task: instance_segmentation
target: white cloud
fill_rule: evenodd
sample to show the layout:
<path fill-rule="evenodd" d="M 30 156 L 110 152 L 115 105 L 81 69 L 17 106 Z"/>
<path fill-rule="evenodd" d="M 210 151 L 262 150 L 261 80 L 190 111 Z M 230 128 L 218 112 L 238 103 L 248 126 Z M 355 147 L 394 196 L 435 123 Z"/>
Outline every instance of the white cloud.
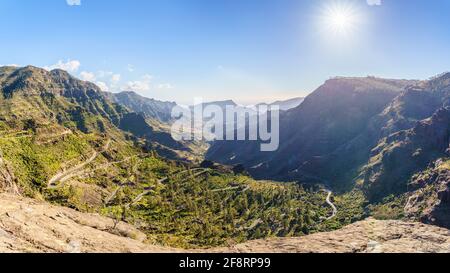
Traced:
<path fill-rule="evenodd" d="M 150 85 L 148 82 L 140 81 L 129 81 L 126 85 L 124 89 L 125 90 L 129 91 L 133 91 L 142 92 L 150 90 Z"/>
<path fill-rule="evenodd" d="M 108 71 L 101 70 L 97 72 L 97 76 L 100 78 L 102 78 L 110 76 L 114 74 L 113 72 L 109 71 Z"/>
<path fill-rule="evenodd" d="M 171 84 L 169 83 L 166 83 L 162 84 L 158 84 L 157 87 L 159 89 L 172 89 L 175 87 Z"/>
<path fill-rule="evenodd" d="M 68 72 L 76 72 L 79 68 L 81 65 L 81 63 L 77 60 L 70 60 L 70 59 L 65 62 L 63 60 L 59 60 L 56 64 L 44 67 L 44 69 L 49 70 L 60 69 L 64 70 Z"/>
<path fill-rule="evenodd" d="M 143 76 L 141 80 L 135 81 L 129 81 L 123 89 L 129 91 L 143 92 L 148 91 L 151 89 L 151 82 L 153 78 L 151 75 L 146 74 L 146 75 Z"/>
<path fill-rule="evenodd" d="M 119 83 L 121 80 L 121 75 L 119 74 L 114 74 L 108 79 L 110 83 L 110 90 L 117 91 L 121 88 L 119 88 Z"/>
<path fill-rule="evenodd" d="M 119 90 L 119 83 L 122 79 L 120 74 L 117 74 L 113 72 L 109 71 L 99 70 L 101 71 L 95 72 L 83 71 L 79 73 L 79 78 L 85 81 L 92 82 L 99 86 L 102 91 L 115 91 Z M 149 83 L 151 79 L 144 76 L 142 79 L 143 83 L 137 82 L 133 85 L 142 88 L 140 89 L 145 89 L 145 83 Z"/>
<path fill-rule="evenodd" d="M 80 78 L 85 81 L 90 81 L 92 82 L 96 80 L 96 77 L 94 73 L 84 71 L 80 73 Z"/>
<path fill-rule="evenodd" d="M 382 0 L 367 0 L 367 4 L 371 6 L 378 6 L 382 5 Z"/>
<path fill-rule="evenodd" d="M 111 81 L 114 85 L 115 84 L 118 83 L 121 79 L 121 75 L 119 74 L 114 74 L 113 76 L 112 74 Z"/>
<path fill-rule="evenodd" d="M 107 92 L 109 91 L 109 87 L 105 82 L 97 81 L 99 82 L 95 82 L 95 83 L 102 91 Z"/>
<path fill-rule="evenodd" d="M 80 79 L 94 83 L 103 91 L 108 92 L 112 92 L 125 90 L 126 91 L 134 91 L 144 93 L 153 89 L 164 90 L 174 89 L 175 87 L 170 83 L 155 83 L 153 75 L 145 74 L 136 80 L 123 83 L 123 78 L 121 74 L 110 71 L 101 70 L 94 72 L 84 70 L 76 74 Z M 47 70 L 51 70 L 57 68 L 66 70 L 72 72 L 76 72 L 80 66 L 80 62 L 68 60 L 67 62 L 61 61 L 54 65 L 46 67 Z"/>
<path fill-rule="evenodd" d="M 133 65 L 129 64 L 127 66 L 127 70 L 130 72 L 134 72 L 135 69 Z"/>
<path fill-rule="evenodd" d="M 145 81 L 151 82 L 149 81 L 153 80 L 153 76 L 149 74 L 144 74 L 146 75 L 142 76 L 142 79 Z"/>
<path fill-rule="evenodd" d="M 5 64 L 0 64 L 0 67 L 6 66 L 15 67 L 20 67 L 20 65 L 16 64 L 9 64 L 3 65 Z"/>
<path fill-rule="evenodd" d="M 80 6 L 81 4 L 81 0 L 66 0 L 66 3 L 70 6 Z"/>

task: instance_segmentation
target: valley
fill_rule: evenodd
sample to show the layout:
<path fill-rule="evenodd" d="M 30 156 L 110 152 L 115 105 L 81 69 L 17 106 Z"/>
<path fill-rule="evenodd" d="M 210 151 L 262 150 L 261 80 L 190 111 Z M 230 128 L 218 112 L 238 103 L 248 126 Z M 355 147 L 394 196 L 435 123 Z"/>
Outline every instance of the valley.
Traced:
<path fill-rule="evenodd" d="M 439 237 L 440 244 L 413 235 L 404 237 L 406 251 L 444 251 L 448 245 L 450 198 L 450 74 L 444 74 L 426 81 L 392 80 L 373 78 L 336 78 L 328 81 L 305 99 L 296 99 L 286 102 L 280 116 L 281 147 L 276 152 L 260 152 L 258 141 L 176 142 L 170 135 L 170 111 L 174 104 L 143 98 L 132 92 L 118 94 L 104 93 L 93 83 L 79 80 L 63 70 L 48 71 L 37 67 L 0 67 L 0 190 L 0 202 L 5 202 L 5 221 L 0 223 L 0 245 L 12 251 L 51 252 L 82 251 L 133 252 L 160 251 L 315 252 L 341 252 L 401 251 L 390 243 L 400 233 L 418 228 Z M 56 233 L 34 245 L 30 239 L 35 231 L 46 234 L 56 227 Z M 65 225 L 73 226 L 77 237 L 68 247 L 62 241 L 72 241 Z M 30 228 L 20 233 L 23 218 L 30 219 Z M 394 237 L 382 237 L 382 228 Z M 20 211 L 24 207 L 31 207 L 31 211 Z M 11 240 L 21 242 L 11 246 Z M 90 249 L 87 242 L 95 242 Z"/>

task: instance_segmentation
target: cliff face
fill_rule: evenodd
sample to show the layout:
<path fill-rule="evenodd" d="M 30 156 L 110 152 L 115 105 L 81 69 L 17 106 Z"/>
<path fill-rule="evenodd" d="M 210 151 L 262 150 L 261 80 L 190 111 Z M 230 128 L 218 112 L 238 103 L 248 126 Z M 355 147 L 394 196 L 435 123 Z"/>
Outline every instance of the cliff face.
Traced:
<path fill-rule="evenodd" d="M 432 224 L 450 229 L 450 159 L 440 159 L 426 170 L 415 175 L 409 185 L 413 190 L 408 196 L 407 205 L 406 203 L 405 210 L 406 216 L 423 222 L 428 224 Z"/>
<path fill-rule="evenodd" d="M 171 114 L 172 110 L 177 104 L 173 102 L 165 102 L 147 98 L 141 96 L 134 92 L 130 91 L 125 91 L 120 93 L 105 93 L 108 98 L 113 101 L 124 106 L 137 113 L 141 113 L 147 118 L 155 119 L 161 122 L 166 123 L 172 120 Z"/>
<path fill-rule="evenodd" d="M 412 176 L 418 171 L 426 169 L 429 164 L 442 157 L 448 156 L 448 152 L 450 136 L 450 109 L 442 108 L 435 113 L 431 118 L 420 122 L 412 129 L 399 132 L 383 139 L 376 148 L 372 150 L 372 154 L 368 164 L 364 173 L 366 191 L 369 197 L 372 201 L 376 201 L 390 194 L 398 194 L 408 191 L 408 182 Z"/>

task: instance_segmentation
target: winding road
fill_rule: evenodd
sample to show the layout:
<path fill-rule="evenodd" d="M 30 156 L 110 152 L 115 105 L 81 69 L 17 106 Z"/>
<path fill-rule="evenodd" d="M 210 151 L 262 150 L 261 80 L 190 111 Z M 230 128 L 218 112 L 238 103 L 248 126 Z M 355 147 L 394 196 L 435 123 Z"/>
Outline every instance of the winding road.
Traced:
<path fill-rule="evenodd" d="M 140 194 L 128 204 L 125 206 L 127 209 L 139 202 L 146 196 L 152 192 L 153 192 L 154 188 L 150 188 L 144 191 Z M 196 177 L 205 173 L 209 171 L 209 169 L 201 168 L 194 168 L 196 169 L 191 169 L 182 171 L 171 175 L 178 175 L 191 172 L 194 171 L 201 171 L 192 175 L 194 176 L 192 177 Z M 157 181 L 157 182 L 159 185 L 163 185 L 168 179 L 169 181 L 169 177 L 165 177 Z"/>
<path fill-rule="evenodd" d="M 331 216 L 327 218 L 326 219 L 326 220 L 330 220 L 336 217 L 338 210 L 336 206 L 331 202 L 331 197 L 333 194 L 333 192 L 329 190 L 325 190 L 328 194 L 327 198 L 326 199 L 326 203 L 331 207 L 333 211 Z"/>
<path fill-rule="evenodd" d="M 64 182 L 73 177 L 78 175 L 78 172 L 91 163 L 102 153 L 108 150 L 112 140 L 108 140 L 104 147 L 103 147 L 102 151 L 94 151 L 90 158 L 89 158 L 84 162 L 70 169 L 61 172 L 52 177 L 49 181 L 47 185 L 48 189 L 54 189 L 58 187 L 58 183 L 60 182 Z"/>

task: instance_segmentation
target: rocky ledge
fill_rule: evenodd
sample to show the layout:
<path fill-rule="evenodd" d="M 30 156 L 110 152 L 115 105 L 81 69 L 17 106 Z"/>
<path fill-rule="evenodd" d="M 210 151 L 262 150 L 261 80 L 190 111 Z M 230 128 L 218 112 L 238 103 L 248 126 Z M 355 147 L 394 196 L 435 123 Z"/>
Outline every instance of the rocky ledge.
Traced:
<path fill-rule="evenodd" d="M 239 245 L 229 249 L 222 249 L 218 251 L 241 253 L 251 252 L 266 253 L 276 252 L 287 253 L 450 253 L 450 230 L 414 222 L 390 221 L 380 221 L 370 218 L 368 219 L 348 226 L 338 231 L 323 233 L 319 233 L 303 237 L 295 238 L 283 238 L 253 241 Z"/>
<path fill-rule="evenodd" d="M 81 213 L 71 209 L 51 205 L 45 202 L 38 201 L 9 194 L 0 194 L 0 252 L 65 253 L 73 253 L 84 252 L 89 253 L 118 252 L 122 253 L 139 252 L 173 252 L 173 249 L 148 245 L 144 243 L 146 236 L 135 228 L 125 223 L 116 222 L 111 219 L 95 214 Z"/>

